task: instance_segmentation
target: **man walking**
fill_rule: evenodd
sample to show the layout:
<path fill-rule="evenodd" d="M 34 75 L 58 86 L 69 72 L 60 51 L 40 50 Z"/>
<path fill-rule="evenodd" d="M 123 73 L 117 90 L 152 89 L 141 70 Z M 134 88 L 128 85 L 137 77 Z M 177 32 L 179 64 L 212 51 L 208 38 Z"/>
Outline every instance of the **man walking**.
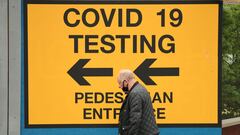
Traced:
<path fill-rule="evenodd" d="M 145 88 L 135 80 L 133 72 L 127 69 L 125 69 L 120 71 L 117 80 L 120 88 L 127 94 L 121 108 L 119 118 L 119 135 L 157 135 L 160 133 L 159 132 L 154 115 L 151 99 L 149 94 Z"/>

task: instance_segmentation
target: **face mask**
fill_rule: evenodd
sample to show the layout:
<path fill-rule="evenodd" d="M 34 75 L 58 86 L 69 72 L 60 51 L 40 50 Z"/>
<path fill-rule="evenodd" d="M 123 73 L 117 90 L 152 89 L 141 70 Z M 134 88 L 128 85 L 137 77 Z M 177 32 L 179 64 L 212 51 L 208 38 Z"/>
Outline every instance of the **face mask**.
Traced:
<path fill-rule="evenodd" d="M 124 79 L 122 86 L 123 86 L 122 89 L 125 94 L 127 94 L 129 92 L 128 89 L 128 85 L 126 86 L 124 86 L 124 81 L 125 81 Z"/>

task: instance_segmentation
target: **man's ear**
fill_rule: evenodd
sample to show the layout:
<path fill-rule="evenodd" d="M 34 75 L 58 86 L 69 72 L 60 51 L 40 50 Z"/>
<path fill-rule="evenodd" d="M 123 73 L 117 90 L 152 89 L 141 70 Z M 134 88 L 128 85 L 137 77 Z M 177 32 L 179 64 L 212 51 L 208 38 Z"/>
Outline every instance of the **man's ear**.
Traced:
<path fill-rule="evenodd" d="M 127 85 L 127 81 L 125 80 L 122 81 L 124 86 Z"/>

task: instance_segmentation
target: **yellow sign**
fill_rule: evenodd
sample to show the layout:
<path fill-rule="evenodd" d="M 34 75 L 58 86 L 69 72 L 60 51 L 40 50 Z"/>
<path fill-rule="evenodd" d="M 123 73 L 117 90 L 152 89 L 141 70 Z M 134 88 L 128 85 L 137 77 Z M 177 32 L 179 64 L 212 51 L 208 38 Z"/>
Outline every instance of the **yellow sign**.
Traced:
<path fill-rule="evenodd" d="M 125 95 L 118 87 L 117 80 L 117 74 L 119 70 L 124 68 L 131 69 L 136 75 L 136 79 L 147 88 L 150 93 L 155 111 L 156 120 L 159 125 L 183 124 L 218 124 L 218 53 L 219 4 L 145 4 L 117 3 L 93 4 L 89 3 L 69 4 L 27 4 L 27 20 L 26 24 L 27 30 L 27 87 L 26 91 L 27 95 L 27 121 L 29 125 L 97 125 L 114 125 L 118 124 L 119 111 Z"/>

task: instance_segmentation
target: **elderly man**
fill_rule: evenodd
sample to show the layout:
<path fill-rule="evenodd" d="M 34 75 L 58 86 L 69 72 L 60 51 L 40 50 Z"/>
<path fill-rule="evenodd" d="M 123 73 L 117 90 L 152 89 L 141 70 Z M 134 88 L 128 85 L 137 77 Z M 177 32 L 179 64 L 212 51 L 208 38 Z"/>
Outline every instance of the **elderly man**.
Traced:
<path fill-rule="evenodd" d="M 159 132 L 154 115 L 151 99 L 149 94 L 145 88 L 135 80 L 133 72 L 127 69 L 125 69 L 120 71 L 117 80 L 120 88 L 127 94 L 123 103 L 121 109 L 119 117 L 119 135 L 157 135 L 160 133 Z"/>

